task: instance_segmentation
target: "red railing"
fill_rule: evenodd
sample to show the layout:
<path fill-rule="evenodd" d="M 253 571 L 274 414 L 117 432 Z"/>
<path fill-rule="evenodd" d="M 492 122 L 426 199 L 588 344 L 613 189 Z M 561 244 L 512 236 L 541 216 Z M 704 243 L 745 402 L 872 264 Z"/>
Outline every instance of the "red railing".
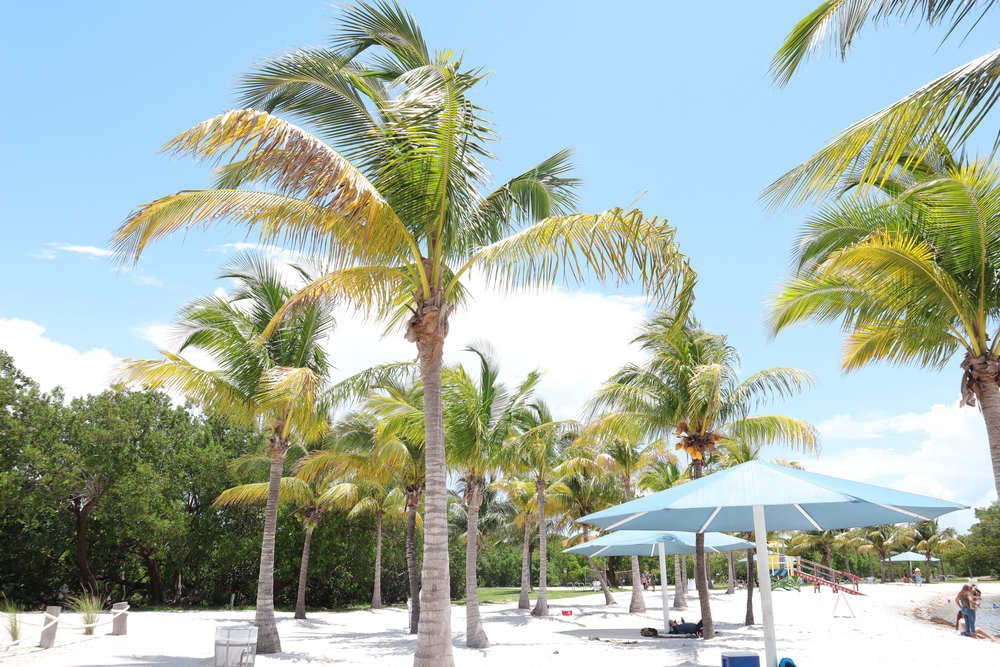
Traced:
<path fill-rule="evenodd" d="M 864 579 L 856 575 L 836 570 L 830 567 L 801 558 L 796 558 L 793 564 L 792 574 L 812 582 L 817 589 L 820 585 L 827 585 L 837 591 L 842 590 L 849 593 L 861 595 L 857 585 Z"/>

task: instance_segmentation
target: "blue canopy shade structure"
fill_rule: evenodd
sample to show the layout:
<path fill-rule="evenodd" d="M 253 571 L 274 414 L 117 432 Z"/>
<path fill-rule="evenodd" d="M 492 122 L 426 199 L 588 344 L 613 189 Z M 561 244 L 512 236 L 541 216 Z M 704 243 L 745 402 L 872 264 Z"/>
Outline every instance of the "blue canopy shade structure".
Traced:
<path fill-rule="evenodd" d="M 664 545 L 664 555 L 695 554 L 695 533 L 679 531 L 660 531 L 626 530 L 611 533 L 601 536 L 582 544 L 565 549 L 563 553 L 573 553 L 592 557 L 601 556 L 656 556 L 659 552 L 659 545 Z M 719 533 L 707 533 L 705 537 L 705 552 L 718 553 L 756 548 L 753 543 L 739 538 Z"/>
<path fill-rule="evenodd" d="M 565 549 L 563 553 L 574 553 L 590 557 L 603 556 L 650 556 L 659 555 L 661 576 L 661 592 L 663 607 L 663 627 L 666 632 L 670 631 L 665 555 L 696 554 L 695 541 L 696 533 L 677 531 L 660 531 L 626 530 L 606 534 L 582 544 Z M 754 544 L 739 538 L 719 533 L 706 533 L 705 538 L 705 552 L 716 553 L 756 548 Z"/>
<path fill-rule="evenodd" d="M 907 552 L 890 557 L 889 560 L 893 562 L 926 562 L 928 559 L 926 555 L 909 551 Z M 939 559 L 931 557 L 929 560 L 933 562 L 938 562 Z"/>
<path fill-rule="evenodd" d="M 898 523 L 932 519 L 967 506 L 952 502 L 756 461 L 752 461 L 711 475 L 583 517 L 578 521 L 607 530 L 620 529 L 740 532 L 753 529 L 753 506 L 763 506 L 766 526 L 773 530 L 826 530 Z"/>
<path fill-rule="evenodd" d="M 767 552 L 766 530 L 825 530 L 929 520 L 967 506 L 952 502 L 756 461 L 751 461 L 711 475 L 583 517 L 577 521 L 607 530 L 620 529 L 740 532 L 754 530 L 758 553 Z M 765 667 L 777 667 L 777 657 L 770 578 L 760 577 L 765 647 Z"/>

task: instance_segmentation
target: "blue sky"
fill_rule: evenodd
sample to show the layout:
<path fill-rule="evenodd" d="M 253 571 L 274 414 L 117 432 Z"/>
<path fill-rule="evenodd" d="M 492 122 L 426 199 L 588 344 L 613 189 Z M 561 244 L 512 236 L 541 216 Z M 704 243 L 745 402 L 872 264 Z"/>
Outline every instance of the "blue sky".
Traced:
<path fill-rule="evenodd" d="M 845 377 L 839 373 L 837 327 L 799 327 L 768 343 L 762 333 L 762 303 L 787 268 L 789 249 L 803 211 L 769 217 L 756 199 L 764 186 L 817 151 L 836 132 L 992 48 L 996 14 L 967 39 L 940 44 L 944 31 L 901 25 L 865 29 L 846 63 L 823 58 L 778 94 L 765 78 L 770 59 L 791 27 L 814 7 L 815 1 L 731 5 L 652 2 L 466 2 L 406 2 L 432 47 L 464 50 L 464 62 L 492 71 L 474 99 L 489 110 L 502 138 L 492 170 L 498 183 L 567 146 L 577 147 L 583 211 L 628 205 L 645 192 L 638 207 L 677 226 L 679 242 L 700 274 L 697 313 L 711 331 L 728 334 L 750 372 L 777 365 L 807 369 L 818 376 L 818 388 L 772 408 L 822 426 L 824 453 L 816 459 L 774 449 L 814 470 L 979 505 L 995 499 L 985 434 L 978 411 L 957 408 L 958 362 L 943 373 L 878 366 Z M 8 101 L 0 111 L 7 133 L 1 171 L 5 247 L 0 298 L 0 345 L 47 388 L 58 382 L 73 391 L 99 391 L 114 359 L 152 358 L 180 304 L 224 286 L 213 280 L 227 253 L 247 238 L 223 230 L 179 236 L 150 249 L 135 269 L 121 274 L 99 250 L 134 207 L 179 190 L 205 187 L 209 168 L 156 153 L 161 144 L 187 128 L 232 106 L 232 76 L 280 50 L 324 42 L 338 10 L 316 0 L 216 2 L 7 3 L 0 29 Z M 481 292 L 474 307 L 452 324 L 450 360 L 463 360 L 457 350 L 478 336 L 490 336 L 512 381 L 535 366 L 548 370 L 543 392 L 565 417 L 575 417 L 581 401 L 603 376 L 637 353 L 626 346 L 646 309 L 636 293 L 591 286 L 509 299 Z M 330 350 L 344 373 L 376 362 L 413 356 L 410 347 L 398 340 L 385 341 L 345 317 Z M 970 146 L 973 154 L 990 148 L 995 121 Z M 942 521 L 966 527 L 973 519 L 966 512 Z"/>

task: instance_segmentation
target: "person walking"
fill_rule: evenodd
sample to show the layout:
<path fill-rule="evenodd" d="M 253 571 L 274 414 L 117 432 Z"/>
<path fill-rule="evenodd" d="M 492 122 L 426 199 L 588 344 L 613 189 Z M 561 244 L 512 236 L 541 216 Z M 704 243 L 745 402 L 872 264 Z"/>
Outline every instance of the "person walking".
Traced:
<path fill-rule="evenodd" d="M 961 635 L 976 637 L 975 618 L 975 614 L 972 587 L 966 583 L 962 588 L 955 600 L 959 606 L 965 622 L 965 630 Z"/>

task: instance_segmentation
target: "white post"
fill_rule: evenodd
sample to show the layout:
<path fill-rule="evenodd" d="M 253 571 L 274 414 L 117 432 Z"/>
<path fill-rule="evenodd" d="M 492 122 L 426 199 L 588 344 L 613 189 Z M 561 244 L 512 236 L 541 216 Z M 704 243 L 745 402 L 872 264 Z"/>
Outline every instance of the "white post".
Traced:
<path fill-rule="evenodd" d="M 666 565 L 665 548 L 663 541 L 658 546 L 659 553 L 661 594 L 662 598 L 663 608 L 662 612 L 663 616 L 664 630 L 670 632 L 669 617 L 668 585 Z"/>
<path fill-rule="evenodd" d="M 112 609 L 116 612 L 122 612 L 113 618 L 112 635 L 119 636 L 127 634 L 127 612 L 128 604 L 124 602 L 113 604 Z"/>
<path fill-rule="evenodd" d="M 760 589 L 765 648 L 765 660 L 764 667 L 777 667 L 776 644 L 769 568 L 761 566 L 764 562 L 769 564 L 764 511 L 764 507 L 760 505 L 753 505 L 753 511 L 757 567 Z"/>

